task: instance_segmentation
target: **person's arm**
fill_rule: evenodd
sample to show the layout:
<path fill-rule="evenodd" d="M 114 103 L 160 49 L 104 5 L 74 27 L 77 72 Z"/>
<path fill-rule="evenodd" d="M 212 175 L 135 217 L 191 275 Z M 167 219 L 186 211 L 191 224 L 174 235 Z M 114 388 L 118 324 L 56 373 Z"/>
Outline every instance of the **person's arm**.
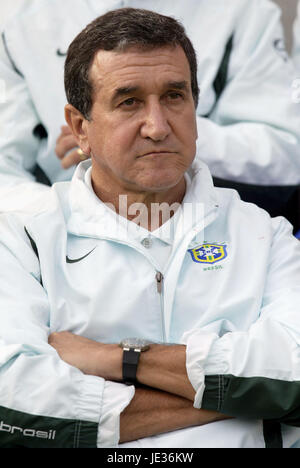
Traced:
<path fill-rule="evenodd" d="M 78 361 L 77 366 L 63 361 L 53 347 L 47 341 L 61 336 L 75 339 L 75 335 L 63 333 L 50 334 L 51 320 L 51 308 L 43 283 L 38 257 L 33 248 L 29 237 L 25 231 L 23 223 L 10 216 L 0 216 L 0 255 L 1 259 L 0 278 L 0 352 L 1 356 L 0 365 L 0 447 L 90 448 L 95 447 L 112 447 L 118 445 L 120 438 L 120 415 L 129 405 L 135 394 L 134 387 L 120 383 L 111 381 L 99 376 L 92 360 L 86 359 L 91 354 L 97 356 L 96 352 L 101 346 L 96 342 L 77 337 L 80 341 L 79 352 L 74 354 Z M 126 441 L 138 436 L 145 436 L 150 433 L 162 432 L 177 429 L 179 420 L 182 427 L 188 427 L 196 422 L 195 414 L 191 402 L 158 392 L 142 401 L 138 393 L 132 407 L 128 408 L 122 417 L 122 427 L 121 440 Z M 139 421 L 134 429 L 132 415 L 142 408 L 147 414 L 147 425 L 142 433 Z M 113 358 L 118 372 L 122 350 L 117 345 L 105 345 L 105 350 Z M 159 406 L 164 407 L 166 418 L 176 408 L 178 412 L 178 420 L 174 417 L 168 421 L 156 421 L 155 409 Z M 220 416 L 214 412 L 204 412 L 198 422 L 204 424 Z M 73 354 L 72 346 L 67 345 L 68 352 Z M 151 402 L 153 412 L 147 405 Z M 108 361 L 106 352 L 103 361 Z M 168 408 L 167 401 L 172 402 Z"/>
<path fill-rule="evenodd" d="M 19 70 L 15 66 L 12 58 L 9 54 L 8 46 L 5 31 L 0 36 L 0 63 L 1 91 L 0 110 L 0 183 L 1 187 L 11 187 L 24 182 L 35 182 L 33 172 L 36 162 L 36 158 L 40 142 L 38 137 L 35 137 L 34 130 L 39 123 L 25 78 Z"/>
<path fill-rule="evenodd" d="M 148 388 L 136 388 L 134 397 L 124 411 L 120 414 L 120 443 L 128 442 L 142 438 L 194 426 L 198 426 L 225 419 L 227 417 L 216 411 L 199 410 L 194 408 L 192 402 L 188 400 L 163 391 L 156 390 Z"/>
<path fill-rule="evenodd" d="M 241 10 L 233 27 L 233 44 L 228 67 L 228 74 L 225 88 L 208 118 L 198 116 L 198 157 L 207 163 L 213 175 L 222 179 L 251 184 L 266 185 L 300 185 L 300 140 L 299 136 L 300 120 L 299 104 L 294 103 L 292 97 L 293 92 L 292 83 L 296 75 L 291 61 L 283 50 L 284 38 L 280 17 L 280 10 L 273 2 L 254 0 L 250 2 L 241 2 Z"/>
<path fill-rule="evenodd" d="M 233 331 L 225 334 L 221 337 L 195 329 L 185 334 L 182 339 L 187 345 L 187 367 L 189 377 L 196 391 L 195 401 L 199 407 L 218 411 L 234 417 L 274 420 L 300 427 L 300 307 L 300 242 L 292 236 L 292 226 L 283 218 L 276 218 L 270 221 L 273 237 L 265 272 L 266 279 L 259 317 L 248 329 Z M 245 308 L 241 313 L 247 313 Z M 237 291 L 231 292 L 238 295 Z"/>
<path fill-rule="evenodd" d="M 265 291 L 259 319 L 246 330 L 240 330 L 220 336 L 197 329 L 187 332 L 182 339 L 187 345 L 170 345 L 152 344 L 149 350 L 141 354 L 137 375 L 138 383 L 190 400 L 196 408 L 212 410 L 232 417 L 258 419 L 277 419 L 288 424 L 300 425 L 300 340 L 299 317 L 300 291 L 300 243 L 290 235 L 291 226 L 283 219 L 277 218 L 272 221 L 274 231 L 273 240 L 267 265 Z M 122 381 L 122 349 L 116 344 L 108 344 L 96 343 L 68 332 L 61 332 L 50 335 L 50 342 L 57 350 L 60 356 L 70 364 L 80 368 L 85 373 L 92 373 L 114 381 Z M 87 353 L 83 362 L 84 353 Z"/>
<path fill-rule="evenodd" d="M 101 378 L 85 374 L 61 360 L 54 349 L 48 343 L 48 336 L 52 325 L 51 308 L 47 294 L 42 284 L 39 260 L 24 229 L 24 224 L 9 216 L 0 216 L 0 323 L 0 443 L 0 447 L 69 448 L 88 448 L 117 446 L 119 439 L 119 415 L 130 402 L 134 394 L 134 389 L 123 384 L 105 381 Z"/>
<path fill-rule="evenodd" d="M 49 344 L 54 347 L 62 359 L 71 365 L 76 367 L 86 374 L 100 376 L 105 379 L 118 382 L 122 382 L 122 357 L 123 351 L 118 344 L 108 344 L 100 343 L 64 330 L 63 332 L 54 332 L 49 337 Z M 140 384 L 164 391 L 186 399 L 190 401 L 194 401 L 195 392 L 189 380 L 186 370 L 186 346 L 182 345 L 166 345 L 152 343 L 148 351 L 141 353 L 137 374 L 137 379 Z"/>
<path fill-rule="evenodd" d="M 202 425 L 228 418 L 219 412 L 195 409 L 193 403 L 195 392 L 189 381 L 186 372 L 185 359 L 186 361 L 185 346 L 168 346 L 157 344 L 151 344 L 149 351 L 141 354 L 137 375 L 137 381 L 145 387 L 135 389 L 135 394 L 130 403 L 120 415 L 120 442 L 126 442 L 189 427 Z M 123 351 L 118 344 L 103 344 L 69 332 L 54 332 L 49 337 L 49 343 L 58 353 L 62 360 L 79 369 L 85 374 L 100 376 L 106 380 L 120 382 L 122 381 L 122 355 Z"/>
<path fill-rule="evenodd" d="M 16 210 L 31 210 L 40 205 L 40 196 L 49 189 L 46 185 L 37 182 L 34 174 L 39 146 L 42 142 L 35 131 L 38 127 L 39 121 L 25 78 L 15 66 L 9 52 L 5 32 L 0 35 L 0 212 L 6 212 Z"/>

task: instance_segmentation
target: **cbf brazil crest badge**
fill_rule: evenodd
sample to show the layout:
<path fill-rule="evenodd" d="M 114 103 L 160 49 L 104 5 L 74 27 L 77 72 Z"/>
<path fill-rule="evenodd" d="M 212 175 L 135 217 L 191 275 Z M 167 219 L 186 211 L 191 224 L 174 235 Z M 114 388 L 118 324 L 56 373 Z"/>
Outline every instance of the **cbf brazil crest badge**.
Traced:
<path fill-rule="evenodd" d="M 206 243 L 194 249 L 189 249 L 193 261 L 197 263 L 208 264 L 213 264 L 219 262 L 227 257 L 227 244 L 214 244 Z"/>

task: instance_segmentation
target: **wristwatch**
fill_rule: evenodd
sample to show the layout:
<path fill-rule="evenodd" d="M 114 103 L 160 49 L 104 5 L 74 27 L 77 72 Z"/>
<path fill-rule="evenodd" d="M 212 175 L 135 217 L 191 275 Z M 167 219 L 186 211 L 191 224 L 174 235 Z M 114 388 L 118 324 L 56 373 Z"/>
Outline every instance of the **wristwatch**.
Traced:
<path fill-rule="evenodd" d="M 146 340 L 142 339 L 134 338 L 126 338 L 121 341 L 119 345 L 123 348 L 123 359 L 122 368 L 123 378 L 123 382 L 128 385 L 133 385 L 137 383 L 136 378 L 138 364 L 141 352 L 147 351 L 149 348 L 150 342 Z"/>

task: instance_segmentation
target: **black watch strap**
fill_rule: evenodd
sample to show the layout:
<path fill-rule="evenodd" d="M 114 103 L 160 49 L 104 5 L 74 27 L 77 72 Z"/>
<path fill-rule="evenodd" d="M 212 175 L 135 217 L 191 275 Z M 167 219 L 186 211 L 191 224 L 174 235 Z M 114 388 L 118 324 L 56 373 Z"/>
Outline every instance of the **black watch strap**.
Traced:
<path fill-rule="evenodd" d="M 123 361 L 122 368 L 123 378 L 123 382 L 128 385 L 132 385 L 136 383 L 136 380 L 137 368 L 141 352 L 140 350 L 135 350 L 132 348 L 123 348 Z"/>

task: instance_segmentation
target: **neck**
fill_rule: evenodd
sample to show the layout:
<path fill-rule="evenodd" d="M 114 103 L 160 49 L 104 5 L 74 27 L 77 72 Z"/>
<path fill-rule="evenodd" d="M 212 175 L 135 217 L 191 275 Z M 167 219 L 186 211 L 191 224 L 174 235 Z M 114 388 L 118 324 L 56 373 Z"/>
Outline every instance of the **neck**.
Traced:
<path fill-rule="evenodd" d="M 114 190 L 110 187 L 106 187 L 97 183 L 92 177 L 92 184 L 94 191 L 98 198 L 117 213 L 131 221 L 150 231 L 157 229 L 170 219 L 178 209 L 184 197 L 186 189 L 186 184 L 184 176 L 174 187 L 163 190 L 157 192 L 153 191 L 135 191 L 127 189 L 118 190 Z"/>

